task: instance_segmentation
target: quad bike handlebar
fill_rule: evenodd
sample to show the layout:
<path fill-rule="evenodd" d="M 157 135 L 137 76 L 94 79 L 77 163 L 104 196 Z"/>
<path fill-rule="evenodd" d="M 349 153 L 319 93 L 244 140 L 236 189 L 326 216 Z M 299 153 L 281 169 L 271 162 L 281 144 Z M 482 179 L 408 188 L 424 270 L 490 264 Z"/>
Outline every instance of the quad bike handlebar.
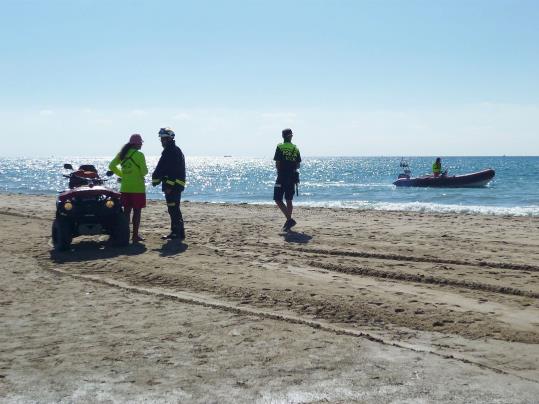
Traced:
<path fill-rule="evenodd" d="M 72 170 L 72 172 L 68 174 L 63 174 L 63 177 L 69 179 L 69 188 L 75 188 L 83 185 L 87 185 L 91 187 L 102 184 L 109 179 L 105 178 L 101 178 L 98 173 L 96 168 L 92 165 L 81 165 L 77 171 L 75 171 L 72 165 L 66 162 L 63 167 L 67 170 Z M 110 176 L 109 173 L 108 171 L 105 175 Z M 83 175 L 87 173 L 88 175 Z"/>
<path fill-rule="evenodd" d="M 63 177 L 70 179 L 71 178 L 76 178 L 82 180 L 88 181 L 89 182 L 93 181 L 98 182 L 102 182 L 107 181 L 110 179 L 108 178 L 103 178 L 99 177 L 93 178 L 76 175 L 75 173 L 72 173 L 68 174 L 63 174 Z"/>

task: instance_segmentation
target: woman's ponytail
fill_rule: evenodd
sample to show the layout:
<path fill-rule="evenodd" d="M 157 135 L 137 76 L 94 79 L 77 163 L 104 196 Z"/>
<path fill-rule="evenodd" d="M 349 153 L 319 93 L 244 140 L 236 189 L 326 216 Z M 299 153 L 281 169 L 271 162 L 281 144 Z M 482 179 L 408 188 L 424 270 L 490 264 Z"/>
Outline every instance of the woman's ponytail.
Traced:
<path fill-rule="evenodd" d="M 129 150 L 133 147 L 130 143 L 126 143 L 122 148 L 119 154 L 119 158 L 122 162 L 124 160 Z"/>

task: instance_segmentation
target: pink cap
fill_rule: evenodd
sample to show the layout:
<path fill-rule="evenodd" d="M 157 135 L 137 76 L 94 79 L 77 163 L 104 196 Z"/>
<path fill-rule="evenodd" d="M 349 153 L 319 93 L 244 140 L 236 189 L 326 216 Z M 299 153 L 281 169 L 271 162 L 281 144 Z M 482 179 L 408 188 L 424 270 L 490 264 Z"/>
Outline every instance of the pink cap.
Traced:
<path fill-rule="evenodd" d="M 139 134 L 134 134 L 132 135 L 131 135 L 129 140 L 129 144 L 136 145 L 142 145 L 143 141 L 141 135 Z"/>

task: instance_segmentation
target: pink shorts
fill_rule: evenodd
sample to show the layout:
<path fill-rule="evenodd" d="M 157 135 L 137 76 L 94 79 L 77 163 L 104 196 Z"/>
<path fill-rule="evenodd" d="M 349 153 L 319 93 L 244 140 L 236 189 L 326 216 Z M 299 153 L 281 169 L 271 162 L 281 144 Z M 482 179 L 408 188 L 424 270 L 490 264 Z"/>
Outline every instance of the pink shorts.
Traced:
<path fill-rule="evenodd" d="M 141 209 L 146 207 L 146 193 L 121 193 L 121 202 L 123 207 L 126 208 L 137 209 Z"/>

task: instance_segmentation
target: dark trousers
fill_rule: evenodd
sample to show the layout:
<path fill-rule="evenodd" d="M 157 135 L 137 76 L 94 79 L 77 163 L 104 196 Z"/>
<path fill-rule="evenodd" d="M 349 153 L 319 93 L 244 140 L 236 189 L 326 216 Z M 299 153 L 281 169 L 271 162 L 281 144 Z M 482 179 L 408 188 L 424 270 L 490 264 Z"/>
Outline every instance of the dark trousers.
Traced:
<path fill-rule="evenodd" d="M 185 236 L 184 224 L 182 214 L 180 209 L 181 195 L 181 191 L 176 189 L 172 189 L 165 193 L 165 197 L 170 218 L 171 224 L 171 232 L 179 235 L 184 238 Z"/>

